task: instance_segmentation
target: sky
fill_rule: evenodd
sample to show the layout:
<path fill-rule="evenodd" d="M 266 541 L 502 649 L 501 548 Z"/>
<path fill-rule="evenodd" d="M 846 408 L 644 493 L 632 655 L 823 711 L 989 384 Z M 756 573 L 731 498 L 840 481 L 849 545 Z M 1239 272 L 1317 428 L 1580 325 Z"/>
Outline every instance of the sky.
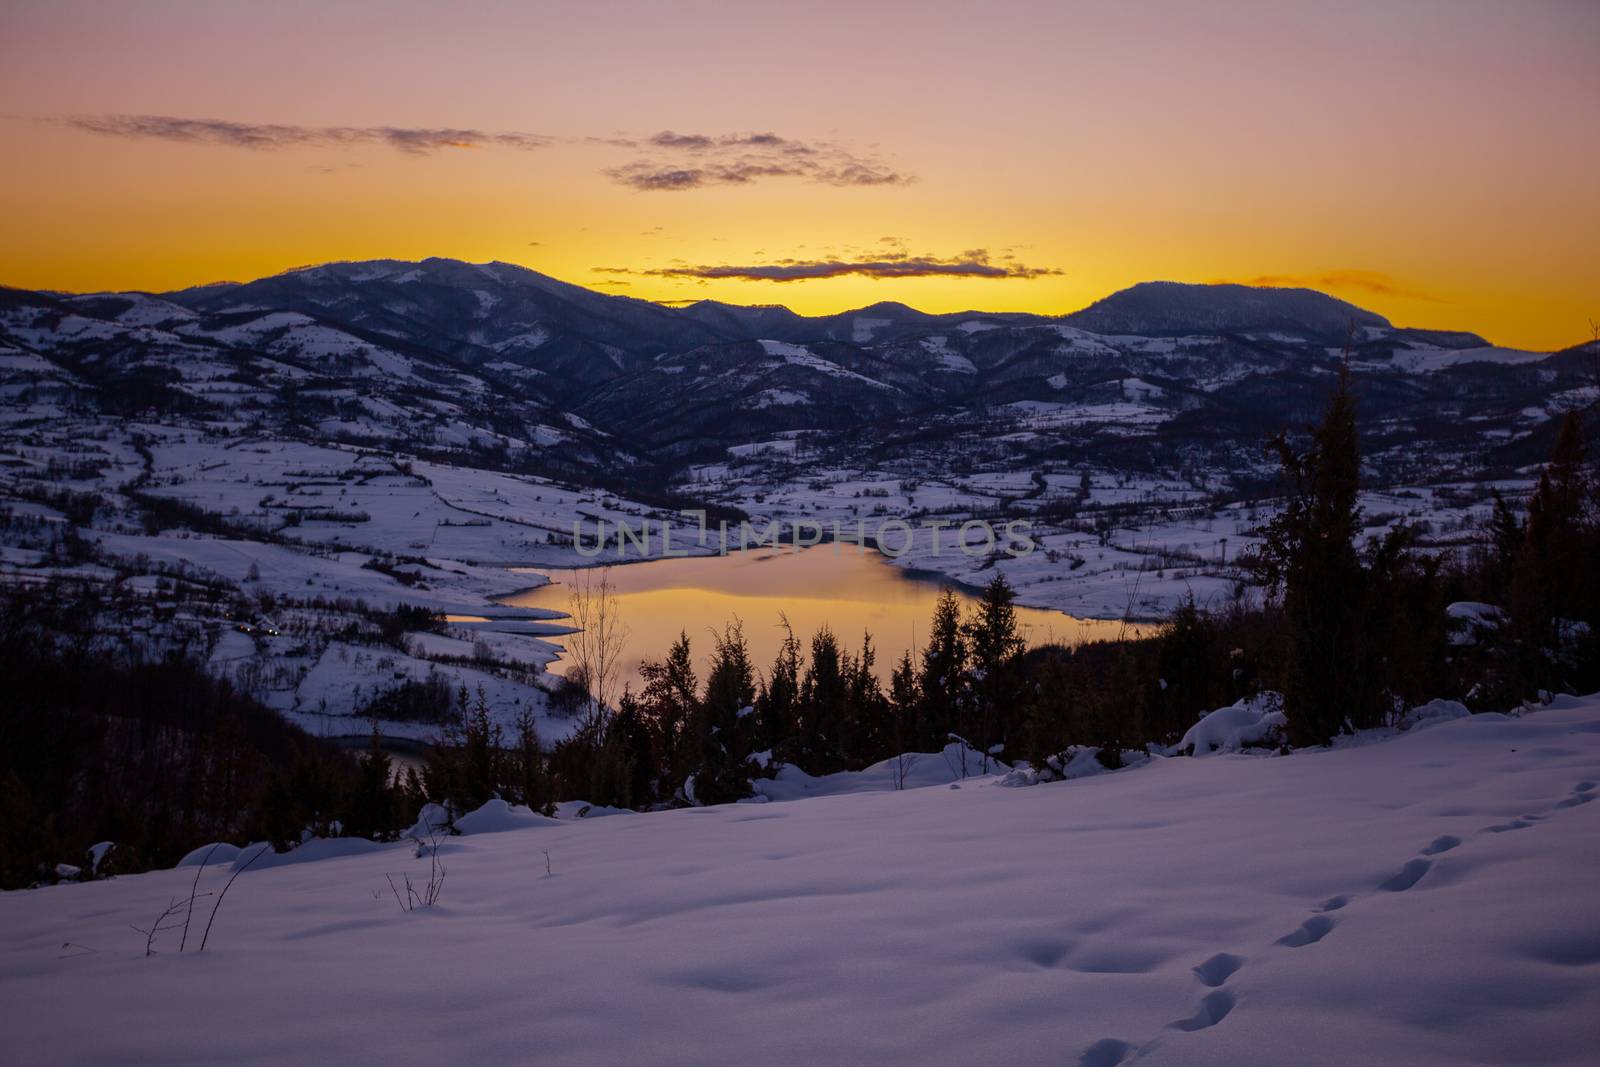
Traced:
<path fill-rule="evenodd" d="M 648 300 L 780 303 L 812 315 L 893 299 L 930 311 L 978 309 L 1067 313 L 1137 281 L 1238 282 L 1316 287 L 1407 325 L 1475 330 L 1497 343 L 1548 350 L 1585 340 L 1600 312 L 1600 5 L 1587 0 L 1208 3 L 674 2 L 397 3 L 0 1 L 0 285 L 71 290 L 168 289 L 332 260 L 441 257 L 517 263 L 571 282 Z"/>

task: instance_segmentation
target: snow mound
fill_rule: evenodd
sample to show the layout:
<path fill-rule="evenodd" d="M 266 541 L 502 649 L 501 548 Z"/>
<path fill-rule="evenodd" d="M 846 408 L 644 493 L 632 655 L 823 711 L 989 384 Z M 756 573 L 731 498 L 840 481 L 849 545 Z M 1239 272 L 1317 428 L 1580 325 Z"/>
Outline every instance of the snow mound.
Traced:
<path fill-rule="evenodd" d="M 489 801 L 477 809 L 458 818 L 455 823 L 456 830 L 465 835 L 495 833 L 533 827 L 555 825 L 557 820 L 536 813 L 526 807 L 510 804 L 505 800 L 496 798 Z"/>
<path fill-rule="evenodd" d="M 391 847 L 366 838 L 350 837 L 312 838 L 286 852 L 275 852 L 269 842 L 260 842 L 250 845 L 239 851 L 232 864 L 232 870 L 237 871 L 248 869 L 252 871 L 309 863 L 323 860 L 362 855 Z"/>
<path fill-rule="evenodd" d="M 237 859 L 241 851 L 239 847 L 226 842 L 216 842 L 198 847 L 181 858 L 176 865 L 177 868 L 217 864 L 227 864 Z"/>
<path fill-rule="evenodd" d="M 434 835 L 448 833 L 451 824 L 450 813 L 441 805 L 433 803 L 422 806 L 415 824 L 402 836 L 421 839 Z"/>
<path fill-rule="evenodd" d="M 783 766 L 772 779 L 757 780 L 754 784 L 756 795 L 771 801 L 789 801 L 805 797 L 832 796 L 944 786 L 958 781 L 1004 774 L 1011 769 L 1008 765 L 967 745 L 952 741 L 938 753 L 908 753 L 881 761 L 860 771 L 846 771 L 820 776 L 813 776 L 794 766 Z"/>
<path fill-rule="evenodd" d="M 1109 768 L 1098 758 L 1102 749 L 1097 746 L 1080 746 L 1047 758 L 1041 768 L 1019 767 L 1000 777 L 995 784 L 1004 787 L 1023 787 L 1044 783 L 1075 780 L 1142 765 L 1151 759 L 1149 753 L 1123 749 L 1121 767 Z"/>
<path fill-rule="evenodd" d="M 558 802 L 555 811 L 555 820 L 566 820 L 596 818 L 614 815 L 632 815 L 637 813 L 629 809 L 591 803 L 579 800 Z"/>
<path fill-rule="evenodd" d="M 1457 719 L 1470 717 L 1472 713 L 1465 705 L 1453 700 L 1435 699 L 1408 711 L 1401 721 L 1401 729 L 1415 729 Z"/>
<path fill-rule="evenodd" d="M 1236 752 L 1247 745 L 1277 742 L 1288 720 L 1278 706 L 1280 702 L 1274 693 L 1263 695 L 1215 710 L 1202 717 L 1171 750 L 1172 755 L 1188 751 L 1197 756 L 1218 752 Z"/>

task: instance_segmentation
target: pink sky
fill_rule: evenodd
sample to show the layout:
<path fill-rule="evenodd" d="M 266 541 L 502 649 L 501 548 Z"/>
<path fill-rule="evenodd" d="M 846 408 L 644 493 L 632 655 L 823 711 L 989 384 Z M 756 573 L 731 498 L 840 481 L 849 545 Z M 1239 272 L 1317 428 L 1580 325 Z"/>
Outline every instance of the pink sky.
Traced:
<path fill-rule="evenodd" d="M 1371 4 L 719 4 L 673 3 L 408 4 L 0 4 L 0 74 L 6 166 L 1 173 L 0 283 L 65 288 L 164 288 L 339 258 L 448 256 L 515 261 L 569 280 L 646 298 L 781 302 L 814 313 L 891 298 L 934 310 L 973 306 L 1064 312 L 1139 280 L 1254 280 L 1315 285 L 1408 324 L 1473 328 L 1502 343 L 1555 348 L 1587 337 L 1600 274 L 1590 242 L 1598 222 L 1600 4 L 1460 1 Z M 474 147 L 399 151 L 376 128 L 538 135 L 540 148 L 487 140 Z M 664 131 L 725 139 L 771 132 L 817 166 L 740 145 L 666 149 L 647 140 Z M 147 117 L 278 127 L 269 147 L 242 147 Z M 894 262 L 929 264 L 928 277 L 875 277 Z M 765 281 L 782 264 L 832 276 Z M 779 158 L 786 173 L 732 172 Z"/>

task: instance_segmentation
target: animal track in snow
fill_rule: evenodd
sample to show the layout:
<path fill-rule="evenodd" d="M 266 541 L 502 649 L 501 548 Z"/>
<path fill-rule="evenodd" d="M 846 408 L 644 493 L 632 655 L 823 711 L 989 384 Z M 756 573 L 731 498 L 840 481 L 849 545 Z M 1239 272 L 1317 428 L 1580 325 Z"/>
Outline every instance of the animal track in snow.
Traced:
<path fill-rule="evenodd" d="M 1191 1017 L 1170 1023 L 1168 1028 L 1189 1032 L 1205 1029 L 1215 1025 L 1228 1015 L 1236 1003 L 1236 999 L 1230 991 L 1220 989 L 1205 995 L 1196 1011 Z"/>
<path fill-rule="evenodd" d="M 1442 835 L 1437 837 L 1426 847 L 1421 851 L 1424 856 L 1431 856 L 1440 854 L 1455 848 L 1462 844 L 1462 839 L 1453 835 Z"/>
<path fill-rule="evenodd" d="M 1333 919 L 1320 915 L 1315 915 L 1305 921 L 1294 931 L 1278 939 L 1277 944 L 1293 948 L 1301 947 L 1318 942 L 1330 932 L 1336 925 Z"/>
<path fill-rule="evenodd" d="M 1221 985 L 1242 966 L 1245 961 L 1242 957 L 1227 953 L 1218 953 L 1195 967 L 1193 971 L 1203 984 L 1210 987 L 1216 987 Z"/>
<path fill-rule="evenodd" d="M 1107 1038 L 1096 1042 L 1086 1049 L 1079 1060 L 1079 1067 L 1115 1067 L 1123 1062 L 1134 1047 L 1127 1042 L 1112 1038 Z"/>
<path fill-rule="evenodd" d="M 1380 884 L 1378 888 L 1392 892 L 1399 892 L 1411 889 L 1432 868 L 1431 860 L 1417 858 L 1409 861 L 1394 875 Z"/>
<path fill-rule="evenodd" d="M 1234 992 L 1221 987 L 1244 965 L 1244 957 L 1224 952 L 1215 954 L 1191 969 L 1200 982 L 1213 990 L 1203 997 L 1192 1016 L 1168 1024 L 1168 1029 L 1187 1033 L 1207 1029 L 1222 1021 L 1239 1003 Z M 1453 834 L 1438 835 L 1377 888 L 1391 893 L 1412 890 L 1431 870 L 1434 862 L 1427 857 L 1438 856 L 1463 846 L 1464 839 Z M 1355 899 L 1351 894 L 1339 894 L 1324 900 L 1298 928 L 1278 939 L 1276 944 L 1297 949 L 1323 940 L 1338 924 L 1327 914 L 1347 908 Z M 1080 1056 L 1079 1067 L 1118 1067 L 1141 1050 L 1121 1039 L 1105 1038 L 1089 1046 Z M 1600 952 L 1587 943 L 1574 949 L 1564 944 L 1558 952 L 1539 945 L 1533 957 L 1564 965 L 1590 965 L 1600 960 Z M 1575 785 L 1568 796 L 1552 805 L 1552 810 L 1571 808 L 1600 799 L 1600 781 L 1584 780 Z M 1527 812 L 1507 822 L 1481 828 L 1480 833 L 1497 833 L 1532 827 L 1548 816 Z M 1022 954 L 1042 966 L 1055 965 L 1026 950 Z"/>

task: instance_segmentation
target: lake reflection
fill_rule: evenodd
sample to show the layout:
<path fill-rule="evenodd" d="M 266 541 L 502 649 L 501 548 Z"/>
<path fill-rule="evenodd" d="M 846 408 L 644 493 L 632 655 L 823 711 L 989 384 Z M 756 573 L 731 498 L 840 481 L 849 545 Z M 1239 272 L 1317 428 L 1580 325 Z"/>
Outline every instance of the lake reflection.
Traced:
<path fill-rule="evenodd" d="M 924 643 L 941 582 L 907 575 L 874 550 L 849 545 L 829 544 L 803 549 L 763 549 L 718 556 L 657 560 L 609 567 L 609 573 L 629 635 L 623 658 L 624 678 L 635 682 L 637 666 L 647 658 L 661 659 L 681 631 L 688 633 L 702 677 L 712 644 L 709 630 L 736 619 L 742 622 L 753 660 L 764 676 L 785 637 L 779 619 L 785 615 L 806 648 L 816 629 L 827 624 L 851 651 L 859 650 L 863 630 L 871 633 L 877 655 L 876 672 L 885 683 L 902 652 Z M 1083 620 L 1055 611 L 1017 607 L 1018 619 L 1029 645 L 1115 638 L 1149 629 L 1113 621 Z M 524 569 L 524 573 L 547 574 L 552 584 L 504 598 L 505 605 L 566 610 L 573 569 Z M 965 609 L 978 602 L 975 594 L 957 588 Z"/>

